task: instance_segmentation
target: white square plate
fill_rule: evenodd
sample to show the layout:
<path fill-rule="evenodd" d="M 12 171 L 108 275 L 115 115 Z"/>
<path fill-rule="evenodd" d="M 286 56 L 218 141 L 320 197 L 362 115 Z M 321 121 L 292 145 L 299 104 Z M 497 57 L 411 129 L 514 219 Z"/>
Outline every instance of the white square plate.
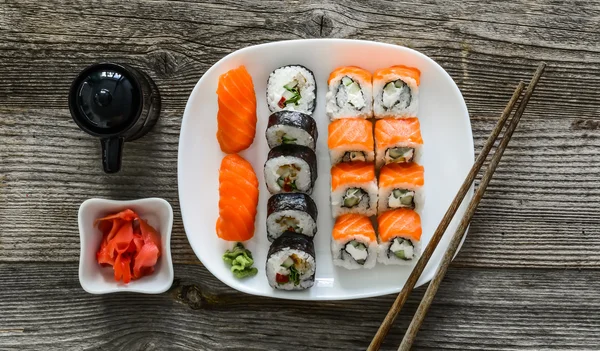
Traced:
<path fill-rule="evenodd" d="M 204 74 L 195 87 L 187 103 L 181 128 L 178 162 L 178 176 L 180 203 L 185 229 L 192 248 L 200 260 L 216 277 L 233 288 L 251 294 L 301 300 L 334 300 L 371 297 L 400 291 L 413 266 L 388 266 L 378 265 L 372 270 L 347 270 L 332 265 L 330 246 L 330 237 L 334 222 L 329 205 L 330 181 L 330 164 L 327 146 L 327 128 L 329 121 L 325 113 L 325 96 L 329 73 L 338 66 L 356 65 L 371 71 L 398 64 L 416 67 L 421 71 L 419 116 L 424 144 L 420 163 L 425 167 L 425 204 L 421 213 L 423 233 L 422 238 L 423 246 L 427 244 L 474 161 L 474 147 L 468 111 L 460 91 L 450 76 L 435 62 L 423 54 L 408 48 L 387 44 L 365 41 L 334 39 L 313 39 L 270 43 L 241 49 L 221 59 Z M 266 235 L 266 205 L 269 195 L 264 183 L 263 166 L 269 150 L 264 134 L 270 113 L 266 103 L 266 84 L 269 74 L 279 66 L 301 64 L 313 71 L 317 84 L 317 105 L 313 116 L 317 123 L 319 138 L 317 143 L 318 177 L 312 196 L 318 207 L 318 232 L 315 239 L 317 268 L 315 285 L 308 290 L 299 292 L 278 291 L 270 288 L 265 275 L 265 265 L 269 242 Z M 257 276 L 242 280 L 235 279 L 222 259 L 222 254 L 233 245 L 220 239 L 215 234 L 215 224 L 218 217 L 218 171 L 223 154 L 220 150 L 216 137 L 217 126 L 216 117 L 218 108 L 216 92 L 219 74 L 244 64 L 253 79 L 257 101 L 258 120 L 255 139 L 251 147 L 240 154 L 253 165 L 261 185 L 254 237 L 245 244 L 252 251 L 259 272 Z M 458 224 L 456 219 L 451 224 L 417 284 L 421 285 L 431 279 Z M 467 206 L 461 206 L 455 218 L 461 218 Z M 468 203 L 473 193 L 472 188 L 463 203 Z"/>

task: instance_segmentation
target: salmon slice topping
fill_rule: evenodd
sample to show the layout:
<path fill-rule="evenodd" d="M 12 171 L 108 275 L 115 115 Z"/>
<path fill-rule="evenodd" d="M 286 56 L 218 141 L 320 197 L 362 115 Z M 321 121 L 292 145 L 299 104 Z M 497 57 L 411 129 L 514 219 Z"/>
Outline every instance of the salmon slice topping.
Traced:
<path fill-rule="evenodd" d="M 378 231 L 381 242 L 388 242 L 392 240 L 396 237 L 401 237 L 419 241 L 421 237 L 422 232 L 420 216 L 414 210 L 402 208 L 385 212 L 378 217 Z"/>
<path fill-rule="evenodd" d="M 418 164 L 413 162 L 409 163 L 393 163 L 386 165 L 381 169 L 379 177 L 379 184 L 380 188 L 392 187 L 396 187 L 405 185 L 409 185 L 417 187 L 423 186 L 424 182 L 424 167 Z"/>
<path fill-rule="evenodd" d="M 230 241 L 244 241 L 253 237 L 254 233 L 254 226 L 259 194 L 258 187 L 258 180 L 251 164 L 240 156 L 236 154 L 226 155 L 222 161 L 219 173 L 219 217 L 216 223 L 216 233 L 219 238 Z"/>
<path fill-rule="evenodd" d="M 256 111 L 256 99 L 253 82 L 251 77 L 243 65 L 233 69 L 220 76 L 217 89 L 218 103 L 217 123 L 218 127 L 217 133 L 217 137 L 221 150 L 226 153 L 236 153 L 246 149 L 251 145 L 255 137 L 257 120 Z"/>
<path fill-rule="evenodd" d="M 375 127 L 375 140 L 378 150 L 385 149 L 394 146 L 399 143 L 411 143 L 417 145 L 423 144 L 423 141 L 420 130 L 420 124 L 417 118 L 396 119 L 390 118 L 376 120 Z"/>
<path fill-rule="evenodd" d="M 371 220 L 366 216 L 358 214 L 345 214 L 337 217 L 332 233 L 333 240 L 339 240 L 356 235 L 362 235 L 366 237 L 371 241 L 376 241 L 376 235 Z"/>
<path fill-rule="evenodd" d="M 345 118 L 336 120 L 330 123 L 328 127 L 328 148 L 333 149 L 340 147 L 360 148 L 362 150 L 366 150 L 373 151 L 374 147 L 373 130 L 372 122 L 364 119 L 352 118 Z"/>
<path fill-rule="evenodd" d="M 373 80 L 382 80 L 386 81 L 393 80 L 399 77 L 404 78 L 411 78 L 415 80 L 417 85 L 420 85 L 420 75 L 421 73 L 419 69 L 402 65 L 397 65 L 377 70 L 375 72 L 373 75 Z"/>
<path fill-rule="evenodd" d="M 375 165 L 371 162 L 350 162 L 348 163 L 341 163 L 336 165 L 331 168 L 331 185 L 332 191 L 335 191 L 339 186 L 350 183 L 365 183 L 375 181 Z"/>
<path fill-rule="evenodd" d="M 366 70 L 356 66 L 345 66 L 343 67 L 339 67 L 330 73 L 328 80 L 328 84 L 331 84 L 331 81 L 337 77 L 342 76 L 349 76 L 350 78 L 354 78 L 358 77 L 367 82 L 371 83 L 372 79 L 372 76 L 370 72 Z"/>

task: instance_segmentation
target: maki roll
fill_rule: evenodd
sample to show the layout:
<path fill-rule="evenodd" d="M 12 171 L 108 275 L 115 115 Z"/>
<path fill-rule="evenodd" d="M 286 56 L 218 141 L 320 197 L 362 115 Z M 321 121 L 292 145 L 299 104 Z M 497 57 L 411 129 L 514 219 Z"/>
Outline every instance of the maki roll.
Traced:
<path fill-rule="evenodd" d="M 313 150 L 308 147 L 299 145 L 289 145 L 283 144 L 271 149 L 264 167 L 265 182 L 268 189 L 271 194 L 294 192 L 311 193 L 317 177 L 317 169 L 316 156 Z"/>
<path fill-rule="evenodd" d="M 405 118 L 417 116 L 419 100 L 420 71 L 415 68 L 398 65 L 375 71 L 373 78 L 373 89 L 374 101 L 373 106 L 375 118 L 385 118 L 389 117 L 396 118 Z"/>
<path fill-rule="evenodd" d="M 292 144 L 301 145 L 309 147 L 313 150 L 315 150 L 316 141 L 318 136 L 316 124 L 312 117 L 304 113 L 293 111 L 279 111 L 270 115 L 266 132 L 266 137 L 269 147 L 272 148 L 282 144 Z"/>
<path fill-rule="evenodd" d="M 409 264 L 417 259 L 420 254 L 421 248 L 421 243 L 420 241 L 422 232 L 420 216 L 412 209 L 402 208 L 385 212 L 378 216 L 379 248 L 378 261 L 387 265 L 392 264 L 402 265 Z"/>
<path fill-rule="evenodd" d="M 377 196 L 378 190 L 374 164 L 367 162 L 352 162 L 348 163 L 341 163 L 332 167 L 331 172 L 331 195 L 332 215 L 335 218 L 347 213 L 356 213 L 368 216 L 376 215 L 377 209 Z"/>
<path fill-rule="evenodd" d="M 371 118 L 373 113 L 372 104 L 372 76 L 370 72 L 358 67 L 350 66 L 345 67 L 340 67 L 331 72 L 328 81 L 328 91 L 326 95 L 326 112 L 331 120 L 342 118 Z"/>
<path fill-rule="evenodd" d="M 385 164 L 394 163 L 412 162 L 417 158 L 423 143 L 420 130 L 420 124 L 418 118 L 396 119 L 386 119 L 376 120 L 375 127 L 376 161 L 378 168 Z"/>
<path fill-rule="evenodd" d="M 423 196 L 422 187 L 424 183 L 424 167 L 415 163 L 393 163 L 385 166 L 381 169 L 379 177 L 379 191 L 378 212 L 381 213 L 390 209 L 404 208 L 419 209 L 423 207 Z"/>
<path fill-rule="evenodd" d="M 271 196 L 268 201 L 267 208 L 267 232 L 268 240 L 271 242 L 287 231 L 298 233 L 313 238 L 317 231 L 317 225 L 316 225 L 318 213 L 317 208 L 314 202 L 308 195 L 300 193 L 283 193 Z"/>
<path fill-rule="evenodd" d="M 291 65 L 278 68 L 271 73 L 267 82 L 267 103 L 271 112 L 286 110 L 298 111 L 310 114 L 314 111 L 316 102 L 316 82 L 313 73 L 305 67 L 300 65 Z"/>
<path fill-rule="evenodd" d="M 373 129 L 372 122 L 364 119 L 350 118 L 352 119 L 341 119 L 331 122 L 328 127 L 328 144 L 330 156 L 330 160 L 333 165 L 341 162 L 364 161 L 372 162 L 374 159 L 374 148 Z"/>
<path fill-rule="evenodd" d="M 286 290 L 303 290 L 312 287 L 314 283 L 316 267 L 315 254 L 313 241 L 306 236 L 292 232 L 285 232 L 272 243 L 268 252 L 266 266 L 266 273 L 268 281 L 271 287 L 275 289 Z"/>
<path fill-rule="evenodd" d="M 368 217 L 358 214 L 346 214 L 337 218 L 332 233 L 331 247 L 333 260 L 334 265 L 340 266 L 347 269 L 372 268 L 375 266 L 377 260 L 378 244 L 374 229 L 371 221 Z"/>

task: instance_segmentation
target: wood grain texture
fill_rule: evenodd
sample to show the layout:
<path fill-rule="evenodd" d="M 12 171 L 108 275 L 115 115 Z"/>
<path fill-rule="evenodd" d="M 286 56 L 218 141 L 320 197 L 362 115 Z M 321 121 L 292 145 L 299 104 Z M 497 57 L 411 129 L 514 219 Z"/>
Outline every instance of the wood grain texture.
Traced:
<path fill-rule="evenodd" d="M 187 97 L 202 74 L 216 61 L 239 48 L 277 40 L 328 37 L 375 40 L 412 47 L 432 57 L 455 79 L 469 107 L 476 149 L 478 153 L 518 81 L 530 77 L 540 59 L 549 65 L 471 224 L 469 235 L 440 291 L 416 341 L 415 349 L 497 350 L 600 349 L 597 270 L 600 266 L 600 158 L 600 96 L 597 91 L 600 80 L 600 1 L 424 1 L 420 2 L 368 1 L 194 1 L 190 0 L 74 1 L 0 0 L 0 282 L 0 349 L 150 350 L 279 349 L 365 349 L 391 304 L 391 296 L 357 302 L 311 303 L 281 301 L 240 295 L 217 282 L 198 263 L 185 238 L 177 197 L 176 163 L 179 128 Z M 78 205 L 90 196 L 126 199 L 159 196 L 171 202 L 175 211 L 172 245 L 178 283 L 170 293 L 157 296 L 123 295 L 89 296 L 76 283 L 79 243 L 76 220 Z M 122 173 L 108 176 L 101 172 L 99 143 L 79 130 L 70 119 L 66 99 L 70 82 L 83 67 L 104 60 L 128 63 L 149 73 L 160 88 L 164 110 L 156 128 L 146 138 L 125 145 Z M 395 350 L 420 294 L 414 295 L 384 346 Z M 340 326 L 341 335 L 331 333 L 331 325 Z M 294 322 L 304 328 L 286 328 Z"/>
<path fill-rule="evenodd" d="M 219 282 L 201 266 L 179 265 L 175 267 L 177 281 L 169 292 L 159 295 L 145 295 L 131 294 L 94 296 L 85 293 L 79 286 L 76 266 L 66 263 L 45 264 L 22 263 L 18 264 L 0 264 L 0 278 L 11 284 L 11 289 L 0 289 L 0 349 L 5 350 L 152 350 L 364 350 L 392 301 L 392 296 L 356 301 L 328 302 L 297 302 L 250 296 L 235 292 Z M 572 270 L 535 270 L 451 269 L 441 287 L 415 343 L 415 350 L 539 350 L 544 349 L 579 350 L 597 350 L 600 346 L 600 307 L 597 302 L 600 297 L 600 286 L 595 272 Z M 395 350 L 423 292 L 418 289 L 408 303 L 381 350 Z M 577 293 L 565 299 L 564 286 Z"/>

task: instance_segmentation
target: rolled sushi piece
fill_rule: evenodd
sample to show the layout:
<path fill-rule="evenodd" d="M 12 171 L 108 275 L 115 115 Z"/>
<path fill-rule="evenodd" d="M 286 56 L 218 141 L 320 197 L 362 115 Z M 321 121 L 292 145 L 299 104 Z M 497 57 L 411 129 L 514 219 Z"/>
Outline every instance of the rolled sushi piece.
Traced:
<path fill-rule="evenodd" d="M 302 145 L 311 148 L 314 152 L 318 134 L 316 124 L 313 118 L 306 114 L 300 112 L 284 110 L 276 112 L 270 115 L 266 132 L 266 137 L 269 147 L 273 148 L 279 145 L 288 144 Z"/>
<path fill-rule="evenodd" d="M 303 290 L 312 287 L 314 283 L 316 267 L 315 254 L 313 241 L 307 236 L 292 232 L 286 232 L 273 241 L 268 252 L 266 266 L 266 273 L 269 284 L 272 288 L 282 290 Z"/>
<path fill-rule="evenodd" d="M 376 121 L 375 126 L 376 162 L 378 168 L 385 164 L 411 162 L 418 159 L 423 142 L 420 130 L 420 124 L 418 118 L 409 118 L 405 119 L 382 119 Z"/>
<path fill-rule="evenodd" d="M 317 167 L 316 156 L 313 150 L 308 147 L 299 145 L 290 145 L 284 144 L 275 147 L 269 151 L 267 160 L 264 166 L 264 173 L 266 185 L 271 194 L 297 192 L 311 194 L 315 182 L 317 177 Z"/>
<path fill-rule="evenodd" d="M 424 197 L 422 187 L 424 183 L 424 167 L 415 163 L 393 163 L 384 166 L 379 173 L 378 214 L 391 209 L 406 208 L 419 210 L 423 207 Z"/>
<path fill-rule="evenodd" d="M 342 118 L 368 118 L 372 117 L 373 113 L 372 97 L 373 93 L 372 86 L 372 76 L 370 72 L 358 67 L 352 66 L 340 67 L 331 72 L 328 81 L 328 91 L 326 95 L 326 112 L 331 120 Z"/>
<path fill-rule="evenodd" d="M 417 116 L 419 100 L 420 71 L 416 68 L 399 65 L 377 70 L 373 76 L 373 91 L 374 99 L 373 106 L 375 118 L 405 118 Z"/>
<path fill-rule="evenodd" d="M 317 208 L 313 200 L 308 195 L 301 193 L 283 193 L 271 196 L 268 201 L 267 208 L 267 232 L 268 240 L 271 242 L 283 234 L 284 232 L 289 231 L 305 235 L 312 239 L 317 232 L 317 219 L 318 213 Z"/>
<path fill-rule="evenodd" d="M 303 113 L 312 114 L 315 108 L 316 102 L 316 82 L 313 73 L 305 67 L 300 65 L 290 65 L 278 68 L 271 73 L 267 82 L 267 103 L 271 112 L 286 110 L 298 111 Z"/>
<path fill-rule="evenodd" d="M 364 161 L 373 162 L 375 153 L 374 152 L 373 126 L 371 121 L 362 119 L 353 118 L 351 119 L 339 119 L 330 123 L 328 127 L 328 144 L 330 156 L 330 160 L 333 165 L 341 162 Z"/>
<path fill-rule="evenodd" d="M 421 252 L 421 242 L 420 242 L 422 231 L 420 217 L 418 213 L 413 210 L 405 208 L 401 208 L 395 210 L 387 211 L 378 216 L 379 248 L 378 261 L 387 265 L 391 264 L 404 265 L 410 264 L 418 258 Z"/>
<path fill-rule="evenodd" d="M 369 162 L 351 162 L 349 163 L 340 163 L 332 167 L 331 172 L 331 195 L 332 214 L 335 219 L 343 214 L 352 213 L 356 213 L 368 216 L 376 215 L 377 211 L 377 196 L 378 190 L 374 164 Z"/>
<path fill-rule="evenodd" d="M 378 251 L 378 244 L 374 229 L 371 221 L 368 217 L 358 214 L 346 214 L 337 218 L 332 233 L 331 247 L 333 260 L 334 265 L 343 267 L 347 269 L 354 269 L 365 268 L 369 269 L 374 267 L 377 261 Z"/>

